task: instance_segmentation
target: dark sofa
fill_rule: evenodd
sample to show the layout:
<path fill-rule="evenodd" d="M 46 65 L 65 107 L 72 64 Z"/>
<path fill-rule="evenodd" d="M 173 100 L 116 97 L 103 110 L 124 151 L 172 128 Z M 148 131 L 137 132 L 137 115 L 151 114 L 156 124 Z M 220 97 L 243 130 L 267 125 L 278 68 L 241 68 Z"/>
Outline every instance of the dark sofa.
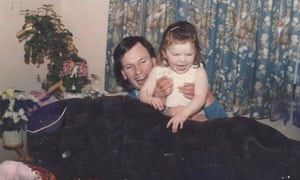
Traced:
<path fill-rule="evenodd" d="M 138 101 L 125 96 L 116 96 L 114 97 L 102 97 L 94 99 L 72 99 L 56 102 L 41 108 L 32 114 L 28 127 L 28 151 L 34 160 L 33 164 L 47 169 L 54 173 L 58 179 L 98 179 L 157 180 L 190 180 L 220 180 L 267 180 L 300 179 L 300 142 L 289 139 L 276 130 L 253 119 L 242 117 L 224 118 L 211 120 L 206 122 L 187 121 L 184 125 L 184 129 L 174 134 L 165 126 L 169 118 L 156 111 L 151 107 Z"/>

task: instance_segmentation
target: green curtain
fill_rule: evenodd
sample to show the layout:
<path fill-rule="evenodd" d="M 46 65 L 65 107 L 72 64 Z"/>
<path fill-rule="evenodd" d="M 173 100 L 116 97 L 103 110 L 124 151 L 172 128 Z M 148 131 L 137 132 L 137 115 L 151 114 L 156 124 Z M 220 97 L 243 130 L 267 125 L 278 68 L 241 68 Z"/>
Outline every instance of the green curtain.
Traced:
<path fill-rule="evenodd" d="M 227 111 L 233 112 L 237 115 L 248 115 L 257 119 L 268 118 L 272 120 L 281 120 L 285 123 L 291 119 L 295 125 L 300 127 L 300 81 L 298 65 L 299 61 L 300 17 L 300 0 L 270 0 L 266 1 L 260 0 L 197 0 L 187 1 L 179 0 L 111 0 L 110 6 L 107 45 L 106 74 L 106 91 L 116 91 L 117 87 L 114 78 L 112 53 L 115 46 L 122 38 L 131 35 L 143 35 L 157 48 L 163 31 L 169 24 L 179 20 L 186 20 L 194 24 L 198 30 L 203 55 L 211 89 L 215 96 Z"/>

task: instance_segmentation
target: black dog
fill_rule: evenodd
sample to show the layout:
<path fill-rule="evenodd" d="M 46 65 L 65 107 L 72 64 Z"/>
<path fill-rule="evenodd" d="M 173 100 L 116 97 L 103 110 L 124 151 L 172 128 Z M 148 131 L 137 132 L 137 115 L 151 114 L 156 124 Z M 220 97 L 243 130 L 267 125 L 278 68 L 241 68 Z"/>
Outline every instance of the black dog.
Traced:
<path fill-rule="evenodd" d="M 191 179 L 202 180 L 226 179 L 231 180 L 256 180 L 261 179 L 265 180 L 300 179 L 300 143 L 289 139 L 276 130 L 251 119 L 243 117 L 225 118 L 202 122 L 186 121 L 183 129 L 174 134 L 165 126 L 170 118 L 156 111 L 151 107 L 138 101 L 125 96 L 116 97 L 103 97 L 95 99 L 75 99 L 60 101 L 41 108 L 32 114 L 32 118 L 28 127 L 29 128 L 43 117 L 47 119 L 45 112 L 50 112 L 57 116 L 62 115 L 62 117 L 54 129 L 44 129 L 40 132 L 28 133 L 28 149 L 30 154 L 34 159 L 34 164 L 46 168 L 54 173 L 58 179 L 100 179 L 109 180 L 122 179 L 134 180 L 147 179 L 151 180 L 170 179 L 187 180 Z"/>

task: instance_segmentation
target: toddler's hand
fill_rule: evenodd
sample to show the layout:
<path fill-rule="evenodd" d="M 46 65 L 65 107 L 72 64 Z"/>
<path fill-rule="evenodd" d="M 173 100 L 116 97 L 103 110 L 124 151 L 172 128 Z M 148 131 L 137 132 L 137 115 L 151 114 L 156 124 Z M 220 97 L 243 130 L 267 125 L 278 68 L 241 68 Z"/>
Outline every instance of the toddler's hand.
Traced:
<path fill-rule="evenodd" d="M 169 128 L 172 124 L 172 132 L 175 133 L 177 132 L 179 126 L 180 129 L 183 129 L 183 124 L 187 119 L 187 117 L 182 113 L 178 113 L 169 120 L 166 127 Z"/>

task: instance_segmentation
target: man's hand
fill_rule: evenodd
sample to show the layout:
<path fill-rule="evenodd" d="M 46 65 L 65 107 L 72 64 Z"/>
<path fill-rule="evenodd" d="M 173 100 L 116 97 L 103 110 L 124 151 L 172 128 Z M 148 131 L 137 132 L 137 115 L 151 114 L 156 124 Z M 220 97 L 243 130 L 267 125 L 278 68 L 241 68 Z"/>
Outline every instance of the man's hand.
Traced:
<path fill-rule="evenodd" d="M 192 99 L 194 96 L 194 90 L 195 86 L 194 88 L 194 83 L 184 83 L 184 85 L 179 87 L 179 93 L 180 91 L 183 95 L 185 97 L 189 99 Z"/>
<path fill-rule="evenodd" d="M 167 77 L 168 76 L 164 76 L 160 78 L 159 78 L 156 83 L 156 88 L 154 94 L 154 96 L 159 98 L 163 100 L 165 100 L 167 96 L 171 94 L 173 90 L 173 81 L 172 79 Z"/>

